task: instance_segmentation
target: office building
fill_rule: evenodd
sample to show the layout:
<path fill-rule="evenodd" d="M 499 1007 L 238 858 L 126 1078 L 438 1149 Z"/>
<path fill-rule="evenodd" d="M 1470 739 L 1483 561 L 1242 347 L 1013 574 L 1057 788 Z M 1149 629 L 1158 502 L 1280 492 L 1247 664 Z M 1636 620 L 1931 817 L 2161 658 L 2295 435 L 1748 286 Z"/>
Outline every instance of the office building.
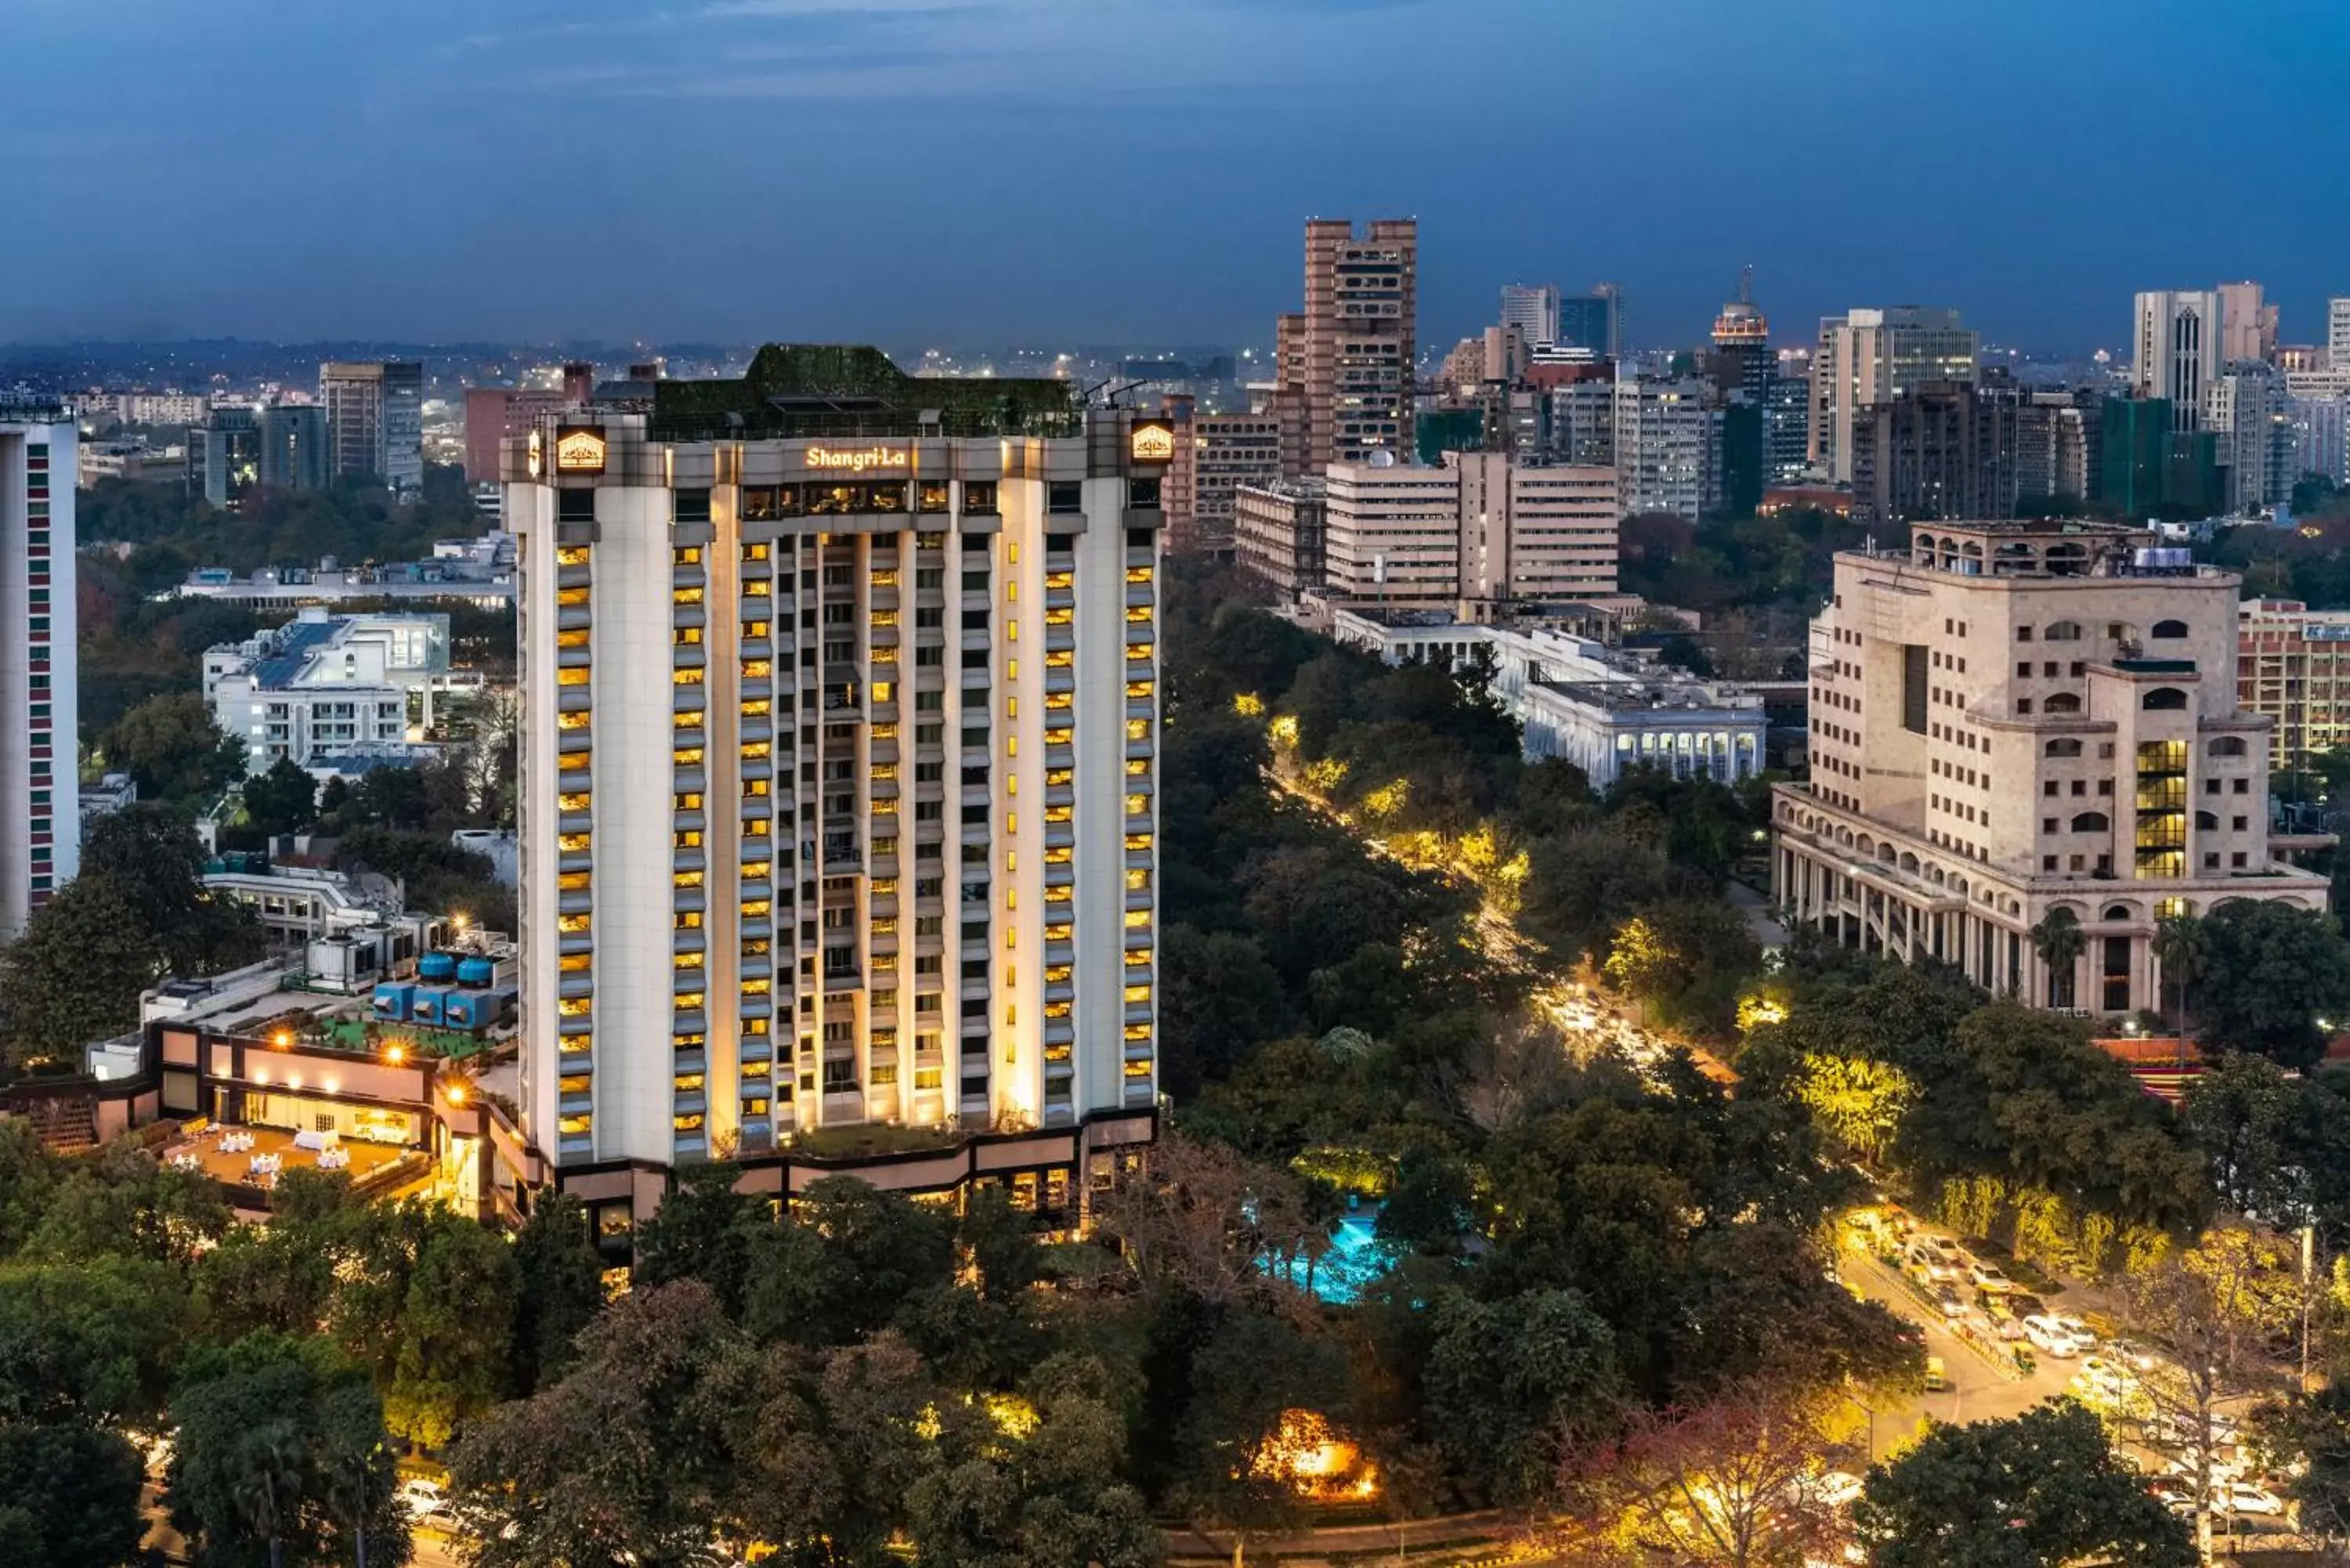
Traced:
<path fill-rule="evenodd" d="M 2223 365 L 2224 308 L 2218 290 L 2140 292 L 2136 297 L 2137 327 L 2132 387 L 2138 398 L 2162 400 L 2168 403 L 2175 431 L 2201 430 L 2207 388 L 2219 378 Z"/>
<path fill-rule="evenodd" d="M 2329 883 L 2282 861 L 2269 844 L 2269 721 L 2238 704 L 2238 575 L 2202 566 L 2133 527 L 2092 523 L 1957 522 L 1914 524 L 1908 555 L 1839 553 L 1831 600 L 1811 628 L 1811 783 L 1774 786 L 1774 902 L 1847 947 L 1952 963 L 1993 994 L 2012 992 L 2031 1004 L 2114 1014 L 2160 1007 L 2164 995 L 2151 945 L 2158 919 L 2248 898 L 2323 910 Z M 2060 909 L 2080 923 L 2087 946 L 2070 973 L 2049 974 L 2029 936 L 2033 926 Z"/>
<path fill-rule="evenodd" d="M 2327 328 L 2324 352 L 2327 365 L 2334 369 L 2350 371 L 2350 296 L 2332 296 L 2327 300 Z"/>
<path fill-rule="evenodd" d="M 327 422 L 332 478 L 370 478 L 399 493 L 420 489 L 422 477 L 421 434 L 422 365 L 413 361 L 380 362 L 330 362 L 321 365 L 319 402 Z"/>
<path fill-rule="evenodd" d="M 1505 285 L 1501 292 L 1500 326 L 1515 328 L 1526 344 L 1533 345 L 1555 344 L 1559 339 L 1561 295 L 1557 286 L 1547 284 L 1537 286 Z"/>
<path fill-rule="evenodd" d="M 2232 361 L 2272 362 L 2277 354 L 2278 307 L 2264 301 L 2262 286 L 2254 280 L 2219 284 L 2213 291 L 2219 297 L 2220 308 L 2220 358 L 2223 365 Z"/>
<path fill-rule="evenodd" d="M 187 468 L 189 488 L 215 508 L 235 509 L 247 491 L 260 483 L 261 435 L 256 411 L 248 407 L 225 405 L 210 410 L 203 423 L 191 426 L 188 432 Z"/>
<path fill-rule="evenodd" d="M 74 519 L 78 427 L 63 404 L 0 400 L 0 938 L 12 938 L 78 869 L 79 846 L 77 603 Z"/>
<path fill-rule="evenodd" d="M 1284 452 L 1284 472 L 1290 477 L 1308 477 L 1333 462 L 1360 462 L 1376 451 L 1408 457 L 1411 450 L 1416 385 L 1417 223 L 1410 219 L 1374 221 L 1358 232 L 1350 221 L 1315 219 L 1305 224 L 1305 312 L 1282 321 L 1277 351 L 1283 379 L 1282 398 L 1295 410 L 1290 438 L 1296 443 Z"/>
<path fill-rule="evenodd" d="M 1605 362 L 1594 361 L 1581 366 L 1537 365 L 1529 369 L 1530 384 L 1536 389 L 1543 412 L 1546 454 L 1550 460 L 1577 466 L 1615 467 L 1615 379 Z"/>
<path fill-rule="evenodd" d="M 1323 588 L 1326 493 L 1323 481 L 1284 481 L 1278 479 L 1240 485 L 1234 495 L 1234 556 L 1241 567 L 1270 588 L 1281 602 L 1293 601 L 1301 594 Z"/>
<path fill-rule="evenodd" d="M 1737 296 L 1724 305 L 1711 329 L 1713 354 L 1707 372 L 1725 396 L 1741 392 L 1758 409 L 1764 403 L 1776 373 L 1776 358 L 1770 346 L 1767 318 L 1752 302 L 1752 268 L 1742 269 Z"/>
<path fill-rule="evenodd" d="M 1852 518 L 1867 525 L 1931 517 L 2006 518 L 2014 514 L 2017 495 L 2018 406 L 2010 388 L 1993 391 L 1960 382 L 1926 383 L 1856 413 L 1852 432 Z"/>
<path fill-rule="evenodd" d="M 220 730 L 246 748 L 246 772 L 256 776 L 282 757 L 309 768 L 338 754 L 408 740 L 412 697 L 418 699 L 420 723 L 431 724 L 434 697 L 458 686 L 479 687 L 478 674 L 452 679 L 447 614 L 375 613 L 337 616 L 321 607 L 307 607 L 291 622 L 261 631 L 243 643 L 216 645 L 203 658 L 203 693 Z"/>
<path fill-rule="evenodd" d="M 1281 422 L 1273 411 L 1203 412 L 1191 410 L 1186 398 L 1182 415 L 1175 416 L 1177 452 L 1167 477 L 1167 522 L 1170 550 L 1208 555 L 1218 559 L 1231 559 L 1235 545 L 1235 496 L 1240 486 L 1278 481 L 1282 472 Z"/>
<path fill-rule="evenodd" d="M 2225 503 L 2229 511 L 2241 517 L 2257 514 L 2290 490 L 2290 481 L 2279 487 L 2275 447 L 2278 423 L 2282 417 L 2283 389 L 2278 374 L 2263 361 L 2235 361 L 2206 384 L 2202 428 L 2216 439 L 2219 463 L 2224 470 Z"/>
<path fill-rule="evenodd" d="M 2345 403 L 2343 398 L 2308 398 L 2290 396 L 2284 400 L 2282 414 L 2291 430 L 2291 459 L 2286 471 L 2286 490 L 2303 478 L 2315 474 L 2339 486 L 2350 482 L 2350 443 L 2345 443 Z"/>
<path fill-rule="evenodd" d="M 548 416 L 588 404 L 596 394 L 596 367 L 591 363 L 575 360 L 562 366 L 561 384 L 556 387 L 468 388 L 464 398 L 465 473 L 470 483 L 480 484 L 496 482 L 502 442 L 525 434 Z"/>
<path fill-rule="evenodd" d="M 324 489 L 330 478 L 330 455 L 325 410 L 315 405 L 276 404 L 262 408 L 256 415 L 258 443 L 258 481 L 262 488 L 303 491 Z"/>
<path fill-rule="evenodd" d="M 1823 320 L 1811 373 L 1812 410 L 1807 458 L 1833 483 L 1851 483 L 1853 434 L 1861 410 L 1885 403 L 1929 382 L 1970 384 L 1977 379 L 1980 337 L 1964 327 L 1956 310 L 1913 306 L 1856 309 Z"/>
<path fill-rule="evenodd" d="M 1560 349 L 1578 350 L 1595 359 L 1620 358 L 1625 352 L 1624 298 L 1620 286 L 1602 283 L 1587 295 L 1563 297 L 1560 301 L 1558 325 L 1554 345 Z"/>
<path fill-rule="evenodd" d="M 1559 601 L 1608 596 L 1616 591 L 1617 518 L 1615 473 L 1597 468 L 1519 466 L 1504 452 L 1451 452 L 1434 466 L 1402 465 L 1385 462 L 1331 465 L 1326 474 L 1324 583 L 1334 598 L 1383 605 L 1450 606 L 1461 602 Z"/>
<path fill-rule="evenodd" d="M 1812 391 L 1809 374 L 1786 375 L 1783 368 L 1773 375 L 1763 399 L 1764 456 L 1768 480 L 1771 484 L 1785 484 L 1800 480 L 1807 467 Z"/>
<path fill-rule="evenodd" d="M 1707 385 L 1695 378 L 1659 380 L 1638 377 L 1624 369 L 1613 385 L 1614 465 L 1622 515 L 1667 512 L 1695 521 L 1717 512 L 1722 500 L 1722 413 L 1711 401 Z"/>
<path fill-rule="evenodd" d="M 1128 410 L 1087 410 L 1065 379 L 908 378 L 875 348 L 768 345 L 741 379 L 654 382 L 650 414 L 584 411 L 504 447 L 505 518 L 521 541 L 522 1078 L 525 1163 L 622 1226 L 657 1203 L 665 1171 L 724 1153 L 749 1189 L 785 1199 L 839 1156 L 891 1148 L 855 1168 L 879 1185 L 944 1190 L 999 1181 L 1025 1207 L 1068 1217 L 1155 1129 L 1159 535 L 1172 426 Z"/>
<path fill-rule="evenodd" d="M 2350 744 L 2350 610 L 2315 611 L 2299 600 L 2266 598 L 2239 604 L 2238 701 L 2243 709 L 2271 720 L 2267 766 L 2272 774 L 2307 765 L 2310 757 Z"/>

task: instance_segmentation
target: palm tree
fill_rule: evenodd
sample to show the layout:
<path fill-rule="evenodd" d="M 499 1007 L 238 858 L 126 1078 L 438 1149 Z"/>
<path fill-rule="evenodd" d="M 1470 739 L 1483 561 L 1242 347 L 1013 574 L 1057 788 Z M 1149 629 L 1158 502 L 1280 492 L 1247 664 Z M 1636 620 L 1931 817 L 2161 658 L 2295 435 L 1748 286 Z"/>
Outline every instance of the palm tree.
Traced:
<path fill-rule="evenodd" d="M 239 1455 L 239 1470 L 233 1483 L 234 1503 L 243 1532 L 247 1538 L 259 1537 L 267 1543 L 270 1568 L 281 1568 L 283 1536 L 296 1521 L 300 1511 L 307 1450 L 302 1435 L 290 1418 L 276 1417 L 247 1432 Z"/>
<path fill-rule="evenodd" d="M 2077 963 L 2087 945 L 2087 939 L 2072 911 L 2060 907 L 2052 910 L 2028 932 L 2035 950 L 2049 971 L 2049 1006 L 2074 1007 Z"/>
<path fill-rule="evenodd" d="M 2178 1004 L 2174 1014 L 2175 1031 L 2178 1039 L 2178 1066 L 2184 1070 L 2186 1054 L 2184 1016 L 2188 989 L 2209 975 L 2212 956 L 2209 934 L 2200 918 L 2181 914 L 2160 919 L 2149 950 L 2160 966 L 2161 984 L 2174 988 Z"/>

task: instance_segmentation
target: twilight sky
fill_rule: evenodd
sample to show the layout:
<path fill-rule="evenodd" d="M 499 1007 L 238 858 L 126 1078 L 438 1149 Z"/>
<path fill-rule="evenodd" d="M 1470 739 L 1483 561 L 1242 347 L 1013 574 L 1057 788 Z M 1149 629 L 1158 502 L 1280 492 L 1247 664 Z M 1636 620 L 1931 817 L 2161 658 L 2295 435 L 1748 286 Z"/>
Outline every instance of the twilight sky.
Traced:
<path fill-rule="evenodd" d="M 1749 259 L 1779 341 L 1805 340 L 1820 313 L 1866 304 L 1955 304 L 1991 338 L 2057 353 L 2122 344 L 2133 289 L 2259 277 L 2282 308 L 2286 341 L 2322 338 L 2322 296 L 2350 290 L 2349 7 L 2324 0 L 1 0 L 0 98 L 9 122 L 0 169 L 0 341 L 145 336 L 873 339 L 889 343 L 1269 342 L 1272 317 L 1299 297 L 1299 222 L 1309 213 L 1421 219 L 1423 337 L 1445 342 L 1489 320 L 1503 281 L 1624 282 L 1636 343 L 1695 339 Z"/>

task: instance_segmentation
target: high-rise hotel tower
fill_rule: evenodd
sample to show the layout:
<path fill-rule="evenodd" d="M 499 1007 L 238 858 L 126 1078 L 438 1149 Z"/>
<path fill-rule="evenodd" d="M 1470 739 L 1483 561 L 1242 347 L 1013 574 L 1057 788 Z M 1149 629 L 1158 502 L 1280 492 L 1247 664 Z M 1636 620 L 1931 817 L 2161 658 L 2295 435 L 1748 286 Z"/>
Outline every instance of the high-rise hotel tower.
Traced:
<path fill-rule="evenodd" d="M 1174 447 L 1171 425 L 1126 410 L 1090 410 L 1060 380 L 912 379 L 873 348 L 768 346 L 740 380 L 660 382 L 650 413 L 554 413 L 503 448 L 506 524 L 521 537 L 523 1127 L 537 1172 L 589 1200 L 607 1227 L 649 1210 L 670 1168 L 712 1157 L 737 1159 L 748 1183 L 784 1194 L 843 1164 L 882 1185 L 940 1190 L 996 1179 L 1044 1212 L 1071 1213 L 1155 1129 L 1159 481 Z"/>

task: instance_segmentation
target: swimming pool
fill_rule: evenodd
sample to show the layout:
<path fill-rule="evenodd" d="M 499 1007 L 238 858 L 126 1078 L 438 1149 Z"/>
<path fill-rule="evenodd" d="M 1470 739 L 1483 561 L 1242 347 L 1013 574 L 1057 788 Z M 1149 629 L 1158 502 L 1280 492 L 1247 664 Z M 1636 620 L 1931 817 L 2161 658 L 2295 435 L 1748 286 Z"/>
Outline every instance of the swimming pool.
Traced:
<path fill-rule="evenodd" d="M 1376 1239 L 1377 1208 L 1365 1208 L 1344 1217 L 1333 1235 L 1331 1250 L 1317 1261 L 1312 1270 L 1311 1290 L 1317 1298 L 1334 1304 L 1354 1304 L 1367 1286 L 1388 1271 L 1396 1260 L 1396 1250 Z M 1304 1259 L 1290 1259 L 1285 1270 L 1269 1257 L 1259 1263 L 1267 1272 L 1279 1274 L 1302 1290 L 1308 1287 L 1308 1270 Z"/>

